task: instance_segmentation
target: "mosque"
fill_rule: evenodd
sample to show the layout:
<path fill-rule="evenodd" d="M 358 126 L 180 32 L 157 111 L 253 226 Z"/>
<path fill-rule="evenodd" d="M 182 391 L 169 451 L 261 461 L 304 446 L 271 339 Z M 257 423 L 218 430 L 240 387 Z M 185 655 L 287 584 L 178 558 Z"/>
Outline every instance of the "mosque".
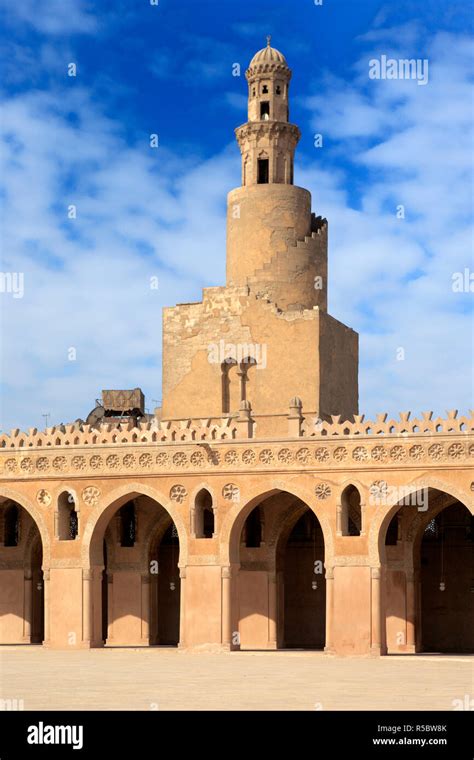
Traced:
<path fill-rule="evenodd" d="M 400 413 L 398 420 L 381 413 L 369 421 L 358 409 L 358 334 L 328 313 L 328 221 L 312 209 L 310 192 L 293 184 L 294 158 L 301 131 L 290 119 L 290 69 L 284 56 L 268 43 L 248 64 L 248 120 L 235 130 L 242 161 L 241 186 L 228 193 L 226 285 L 204 289 L 201 301 L 163 309 L 163 404 L 148 416 L 141 390 L 103 390 L 101 402 L 84 420 L 40 430 L 14 431 L 0 436 L 0 644 L 36 644 L 58 649 L 128 646 L 170 646 L 191 651 L 313 649 L 332 655 L 373 655 L 424 652 L 473 652 L 474 642 L 474 416 Z"/>

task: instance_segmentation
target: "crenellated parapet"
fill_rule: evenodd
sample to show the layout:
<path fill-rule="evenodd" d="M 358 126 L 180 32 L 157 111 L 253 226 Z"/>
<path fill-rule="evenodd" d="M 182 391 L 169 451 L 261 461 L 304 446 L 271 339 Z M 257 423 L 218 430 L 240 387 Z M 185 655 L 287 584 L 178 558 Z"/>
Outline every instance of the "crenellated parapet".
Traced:
<path fill-rule="evenodd" d="M 69 474 L 82 477 L 140 473 L 154 475 L 205 470 L 218 471 L 262 471 L 274 469 L 297 472 L 317 470 L 366 469 L 465 467 L 474 461 L 474 414 L 460 416 L 456 410 L 449 411 L 446 417 L 435 417 L 431 411 L 412 418 L 409 412 L 401 412 L 397 420 L 380 413 L 373 421 L 358 414 L 351 422 L 334 415 L 331 421 L 322 420 L 315 415 L 304 415 L 299 398 L 291 399 L 288 415 L 272 417 L 273 435 L 268 435 L 265 418 L 253 415 L 249 401 L 244 403 L 237 415 L 219 418 L 153 421 L 140 424 L 101 424 L 96 427 L 79 423 L 54 427 L 41 431 L 30 429 L 27 433 L 15 430 L 0 437 L 0 478 L 12 480 L 27 478 L 57 478 Z"/>

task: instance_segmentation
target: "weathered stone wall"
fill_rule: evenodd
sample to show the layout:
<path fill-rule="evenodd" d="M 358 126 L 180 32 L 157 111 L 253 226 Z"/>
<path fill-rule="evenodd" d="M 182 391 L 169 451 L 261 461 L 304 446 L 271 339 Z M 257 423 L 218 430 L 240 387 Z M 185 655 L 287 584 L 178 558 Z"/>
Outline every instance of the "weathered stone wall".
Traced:
<path fill-rule="evenodd" d="M 311 194 L 306 190 L 292 185 L 266 184 L 233 189 L 228 195 L 227 230 L 227 285 L 232 286 L 246 285 L 248 279 L 272 260 L 275 255 L 286 251 L 299 240 L 304 242 L 305 236 L 311 236 Z M 271 268 L 268 272 L 268 281 L 272 279 L 273 274 Z"/>
<path fill-rule="evenodd" d="M 319 405 L 320 415 L 325 418 L 329 415 L 340 414 L 342 419 L 349 419 L 353 415 L 358 413 L 358 334 L 353 330 L 326 313 L 320 313 L 319 350 L 319 356 L 321 364 Z"/>

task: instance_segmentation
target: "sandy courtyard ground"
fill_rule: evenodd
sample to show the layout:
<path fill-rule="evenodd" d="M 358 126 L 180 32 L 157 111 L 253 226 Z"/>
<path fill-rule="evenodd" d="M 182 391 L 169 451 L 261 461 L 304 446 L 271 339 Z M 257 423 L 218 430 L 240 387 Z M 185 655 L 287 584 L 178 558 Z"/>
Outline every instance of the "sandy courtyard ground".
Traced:
<path fill-rule="evenodd" d="M 0 698 L 23 700 L 23 708 L 43 710 L 95 709 L 114 710 L 355 710 L 376 709 L 451 710 L 462 701 L 467 705 L 474 697 L 474 657 L 457 655 L 390 656 L 378 659 L 355 658 L 339 659 L 312 652 L 243 652 L 208 654 L 191 654 L 172 649 L 117 649 L 74 651 L 53 651 L 33 646 L 0 648 Z"/>

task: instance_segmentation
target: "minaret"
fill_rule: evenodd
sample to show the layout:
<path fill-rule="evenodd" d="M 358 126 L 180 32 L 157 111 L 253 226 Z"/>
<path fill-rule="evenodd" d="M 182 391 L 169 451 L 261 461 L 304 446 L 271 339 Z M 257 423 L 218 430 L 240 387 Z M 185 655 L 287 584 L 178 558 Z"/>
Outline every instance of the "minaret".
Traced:
<path fill-rule="evenodd" d="M 248 122 L 235 131 L 242 155 L 242 186 L 273 183 L 293 184 L 293 169 L 295 148 L 300 138 L 300 131 L 297 126 L 289 123 L 289 110 L 288 97 L 291 72 L 283 55 L 270 46 L 270 37 L 267 37 L 267 47 L 257 53 L 252 60 L 246 74 L 248 85 Z"/>
<path fill-rule="evenodd" d="M 273 302 L 283 310 L 327 308 L 327 226 L 325 221 L 311 214 L 311 194 L 306 190 L 293 185 L 294 153 L 300 137 L 300 129 L 289 121 L 289 87 L 291 71 L 283 54 L 271 46 L 269 36 L 266 47 L 256 53 L 252 59 L 246 72 L 248 87 L 248 121 L 235 131 L 242 157 L 242 186 L 228 194 L 227 243 L 227 285 L 232 286 L 247 286 L 259 296 Z"/>
<path fill-rule="evenodd" d="M 254 56 L 246 73 L 248 84 L 248 121 L 235 131 L 242 158 L 242 185 L 228 193 L 226 287 L 204 288 L 202 302 L 180 305 L 164 311 L 163 334 L 163 418 L 217 417 L 248 412 L 245 402 L 249 403 L 260 435 L 272 437 L 288 411 L 288 400 L 299 397 L 306 414 L 327 419 L 334 413 L 346 419 L 358 412 L 358 342 L 356 333 L 332 317 L 327 310 L 327 222 L 311 212 L 311 196 L 308 190 L 293 185 L 293 161 L 301 131 L 289 121 L 289 87 L 291 72 L 282 53 L 272 47 L 268 38 L 267 45 Z M 294 402 L 290 419 L 299 426 L 299 403 Z"/>

